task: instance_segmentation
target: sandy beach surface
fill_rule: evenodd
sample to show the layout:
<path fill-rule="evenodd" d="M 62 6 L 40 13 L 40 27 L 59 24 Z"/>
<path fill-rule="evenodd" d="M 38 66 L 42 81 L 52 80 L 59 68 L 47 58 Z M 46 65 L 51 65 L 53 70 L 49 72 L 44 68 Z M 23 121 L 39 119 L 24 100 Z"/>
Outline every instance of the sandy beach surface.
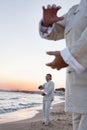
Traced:
<path fill-rule="evenodd" d="M 59 103 L 61 104 L 55 104 L 51 110 L 50 118 L 51 120 L 51 124 L 50 122 L 49 126 L 45 126 L 43 123 L 43 114 L 41 109 L 38 114 L 37 114 L 32 118 L 19 121 L 4 123 L 0 124 L 0 130 L 72 130 L 72 115 L 68 113 L 65 113 L 64 110 L 64 103 Z"/>

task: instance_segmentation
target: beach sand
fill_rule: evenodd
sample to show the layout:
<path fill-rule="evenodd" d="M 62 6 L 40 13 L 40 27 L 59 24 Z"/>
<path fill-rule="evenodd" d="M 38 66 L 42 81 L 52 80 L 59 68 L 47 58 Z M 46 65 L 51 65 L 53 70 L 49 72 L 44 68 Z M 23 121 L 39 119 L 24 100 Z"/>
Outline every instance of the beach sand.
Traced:
<path fill-rule="evenodd" d="M 59 103 L 61 104 L 55 104 L 51 110 L 50 118 L 51 120 L 51 124 L 50 122 L 49 126 L 45 126 L 43 123 L 43 117 L 42 110 L 40 110 L 38 114 L 37 114 L 32 118 L 19 121 L 12 122 L 0 124 L 0 130 L 72 130 L 72 115 L 68 113 L 65 113 L 64 110 L 64 103 Z"/>

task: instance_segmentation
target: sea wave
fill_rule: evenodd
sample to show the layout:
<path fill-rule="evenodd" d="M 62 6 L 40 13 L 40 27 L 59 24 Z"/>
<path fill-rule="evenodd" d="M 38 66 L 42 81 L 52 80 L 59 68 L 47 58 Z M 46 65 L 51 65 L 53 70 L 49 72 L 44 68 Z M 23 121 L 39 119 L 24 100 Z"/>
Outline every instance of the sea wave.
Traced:
<path fill-rule="evenodd" d="M 26 109 L 39 106 L 42 105 L 42 96 L 39 94 L 24 93 L 16 92 L 0 92 L 0 115 L 3 114 L 14 112 L 19 110 Z M 54 103 L 58 102 L 62 100 L 63 100 L 61 96 L 55 96 L 55 101 Z"/>

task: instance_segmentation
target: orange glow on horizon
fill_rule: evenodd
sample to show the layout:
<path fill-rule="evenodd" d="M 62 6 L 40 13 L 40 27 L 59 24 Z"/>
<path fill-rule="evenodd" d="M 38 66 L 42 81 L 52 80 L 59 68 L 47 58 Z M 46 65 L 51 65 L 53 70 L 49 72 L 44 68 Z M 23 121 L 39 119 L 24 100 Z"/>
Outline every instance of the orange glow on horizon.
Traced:
<path fill-rule="evenodd" d="M 5 82 L 0 83 L 0 89 L 3 90 L 14 90 L 23 91 L 21 90 L 28 91 L 38 91 L 38 85 L 39 87 L 40 83 L 38 83 L 34 81 L 35 82 L 7 82 L 3 83 Z M 66 86 L 64 84 L 66 83 L 63 82 L 61 83 L 59 83 L 55 84 L 55 89 L 57 88 L 61 88 Z"/>
<path fill-rule="evenodd" d="M 7 90 L 19 90 L 32 91 L 38 90 L 37 87 L 38 89 L 38 84 L 34 82 L 6 82 L 4 83 L 0 83 L 0 89 Z"/>

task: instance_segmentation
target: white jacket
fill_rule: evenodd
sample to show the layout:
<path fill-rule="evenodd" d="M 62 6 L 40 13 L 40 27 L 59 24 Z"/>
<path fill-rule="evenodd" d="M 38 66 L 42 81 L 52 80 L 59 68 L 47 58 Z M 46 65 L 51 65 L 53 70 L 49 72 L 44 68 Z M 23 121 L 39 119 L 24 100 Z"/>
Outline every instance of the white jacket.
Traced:
<path fill-rule="evenodd" d="M 43 85 L 44 93 L 47 95 L 43 96 L 43 101 L 47 100 L 52 101 L 54 100 L 54 82 L 50 80 L 51 81 L 49 81 Z"/>
<path fill-rule="evenodd" d="M 51 40 L 59 40 L 65 38 L 66 42 L 66 45 L 70 52 L 72 56 L 84 69 L 84 71 L 77 75 L 73 67 L 69 65 L 69 67 L 67 68 L 66 91 L 66 111 L 71 112 L 87 113 L 87 12 L 87 0 L 81 0 L 80 4 L 72 7 L 64 17 L 65 17 L 64 20 L 61 21 L 54 24 L 52 28 L 51 28 L 49 32 L 49 28 L 46 33 L 40 31 L 40 35 L 44 38 Z"/>

